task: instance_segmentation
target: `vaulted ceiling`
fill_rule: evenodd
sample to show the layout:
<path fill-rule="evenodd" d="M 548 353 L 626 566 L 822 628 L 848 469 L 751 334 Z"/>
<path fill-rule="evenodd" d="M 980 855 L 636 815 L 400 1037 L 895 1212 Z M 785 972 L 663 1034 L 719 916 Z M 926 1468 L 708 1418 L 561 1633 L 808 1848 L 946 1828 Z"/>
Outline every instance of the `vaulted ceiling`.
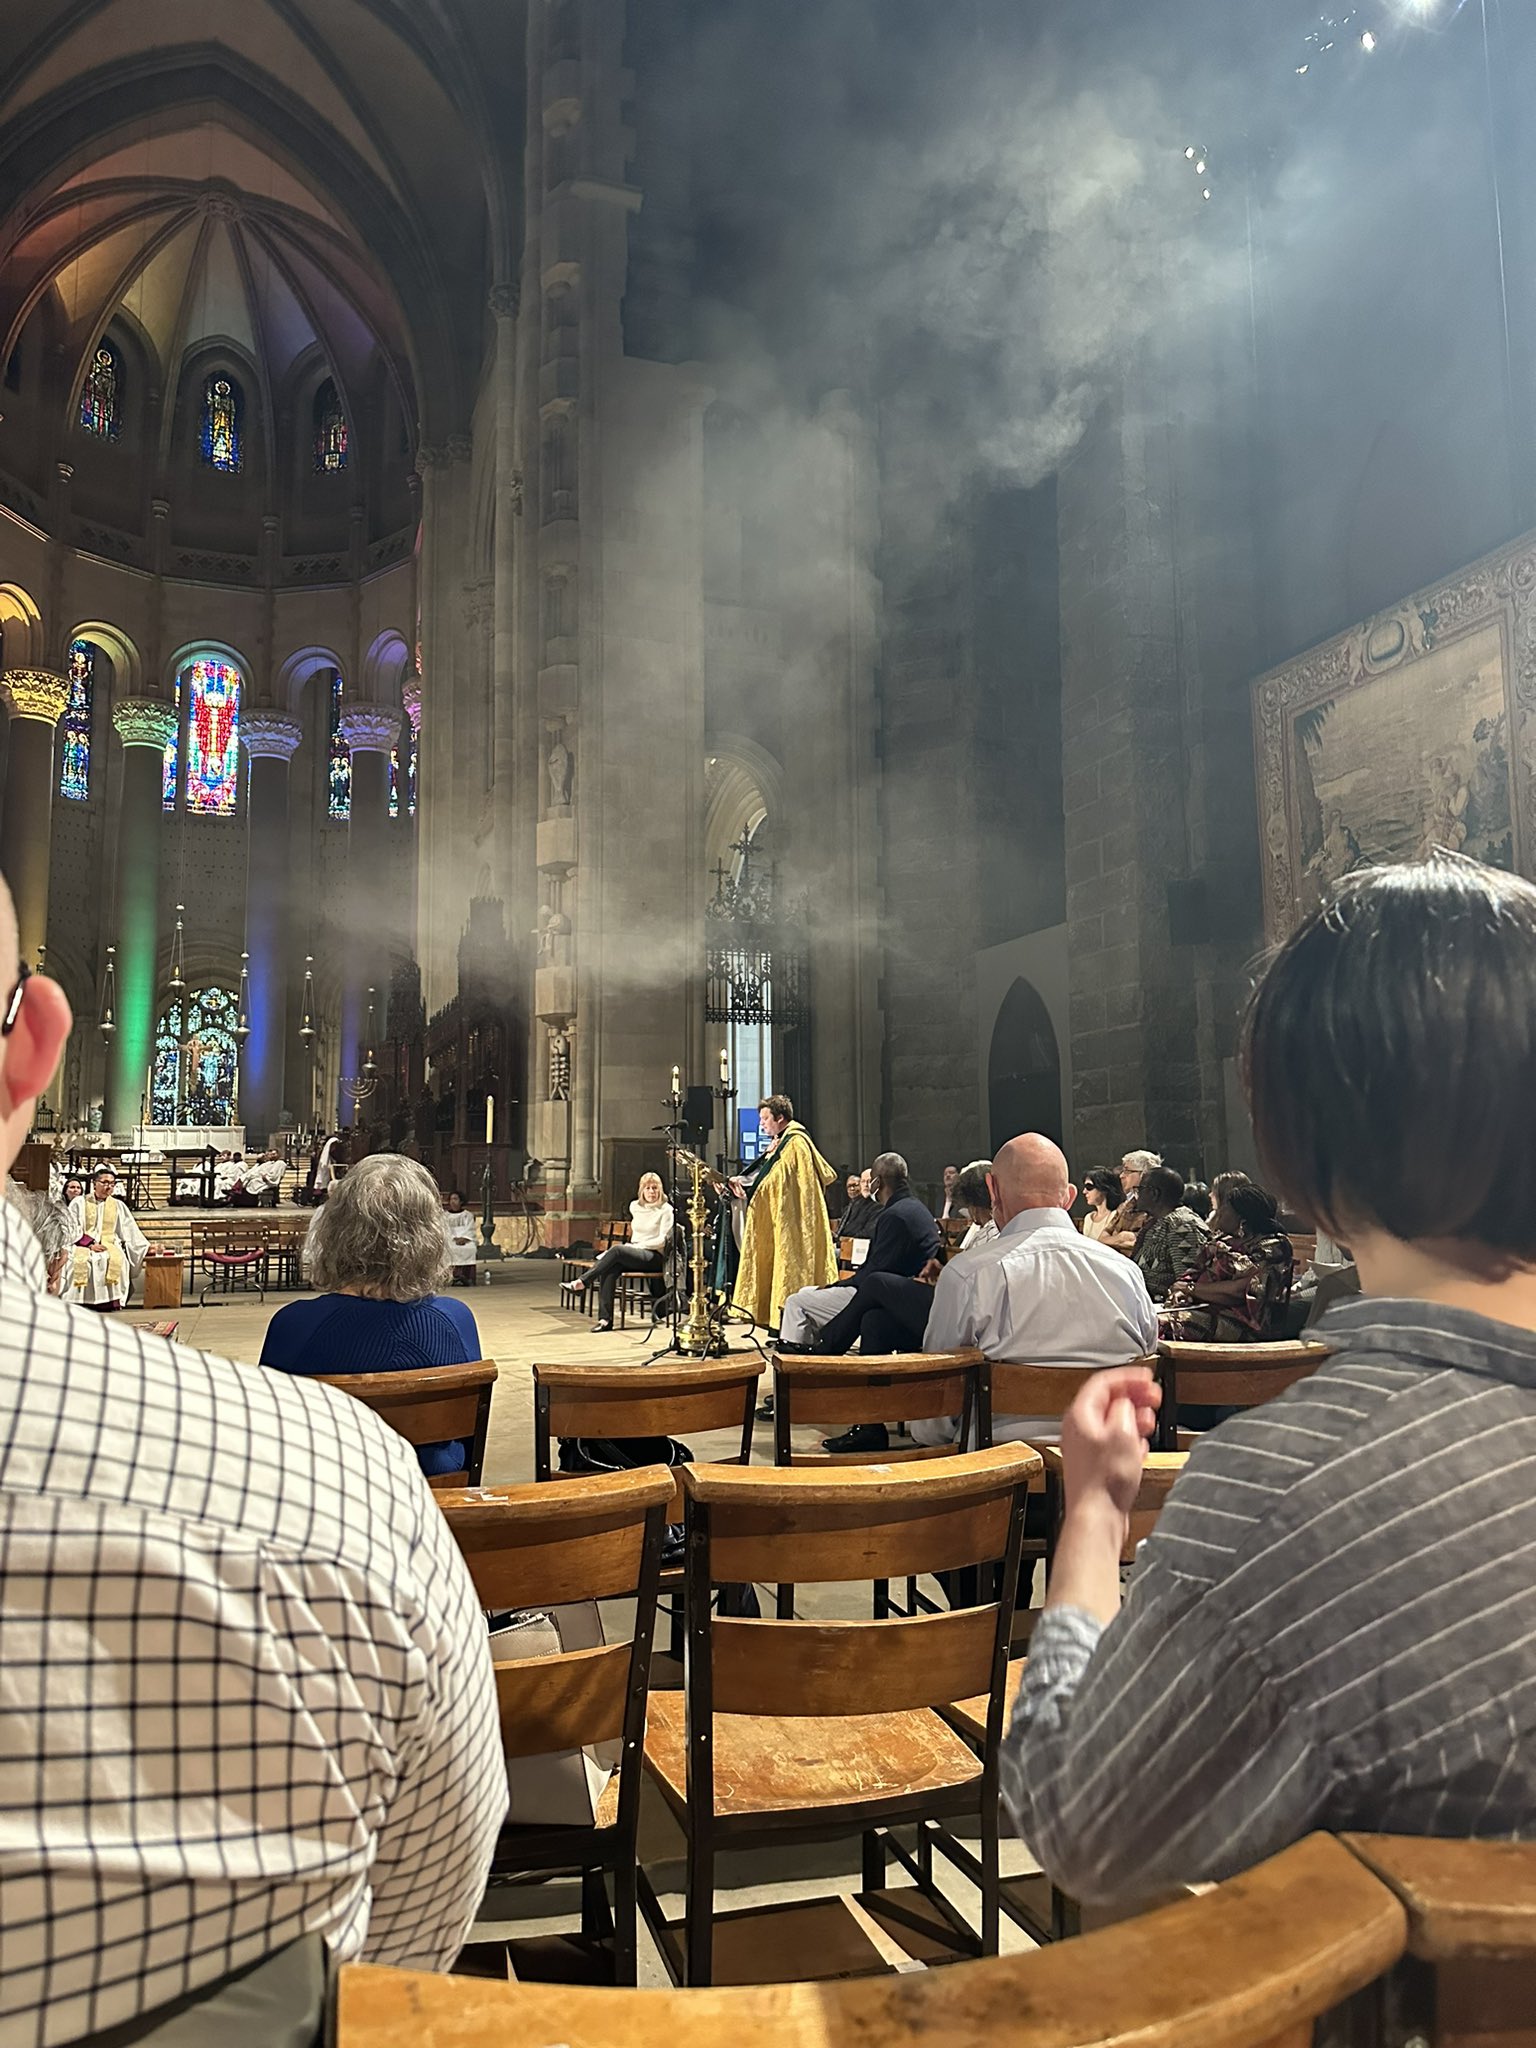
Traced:
<path fill-rule="evenodd" d="M 184 357 L 211 339 L 231 342 L 251 356 L 270 394 L 296 361 L 318 347 L 346 398 L 378 351 L 391 368 L 406 416 L 434 440 L 463 427 L 475 387 L 487 284 L 512 273 L 518 143 L 504 115 L 521 107 L 519 6 L 504 0 L 154 0 L 19 0 L 0 10 L 0 362 L 41 307 L 79 382 L 98 339 L 114 317 L 133 326 L 171 394 Z"/>

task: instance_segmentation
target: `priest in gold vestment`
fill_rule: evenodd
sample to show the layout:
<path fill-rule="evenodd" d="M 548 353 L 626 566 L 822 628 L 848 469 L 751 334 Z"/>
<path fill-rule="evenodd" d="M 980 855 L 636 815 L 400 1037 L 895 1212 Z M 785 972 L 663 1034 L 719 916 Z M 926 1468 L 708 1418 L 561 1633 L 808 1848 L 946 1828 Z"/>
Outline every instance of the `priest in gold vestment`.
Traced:
<path fill-rule="evenodd" d="M 776 1330 L 786 1298 L 800 1288 L 827 1286 L 836 1280 L 837 1261 L 825 1196 L 825 1186 L 836 1178 L 836 1169 L 821 1155 L 804 1126 L 793 1119 L 793 1105 L 787 1096 L 773 1095 L 760 1104 L 760 1131 L 772 1141 L 767 1151 L 732 1187 L 747 1203 L 732 1305 L 759 1325 Z"/>
<path fill-rule="evenodd" d="M 147 1254 L 147 1243 L 128 1207 L 114 1194 L 115 1175 L 107 1168 L 94 1175 L 91 1195 L 77 1197 L 69 1204 L 73 1245 L 64 1272 L 63 1299 L 93 1308 L 109 1310 L 123 1306 L 129 1299 L 134 1277 Z"/>

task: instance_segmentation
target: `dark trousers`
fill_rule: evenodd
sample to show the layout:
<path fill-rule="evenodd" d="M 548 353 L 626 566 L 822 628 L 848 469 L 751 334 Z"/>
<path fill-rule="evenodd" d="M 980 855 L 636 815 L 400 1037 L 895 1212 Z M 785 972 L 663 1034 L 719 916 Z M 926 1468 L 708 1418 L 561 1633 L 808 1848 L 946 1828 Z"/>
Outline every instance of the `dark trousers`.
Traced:
<path fill-rule="evenodd" d="M 598 1287 L 600 1320 L 613 1320 L 616 1289 L 621 1275 L 628 1273 L 652 1274 L 651 1293 L 654 1301 L 662 1294 L 663 1255 L 660 1251 L 640 1250 L 626 1244 L 611 1246 L 596 1260 L 587 1277 L 589 1286 L 594 1284 Z"/>
<path fill-rule="evenodd" d="M 822 1328 L 817 1340 L 817 1350 L 834 1355 L 846 1355 L 857 1342 L 863 1356 L 889 1355 L 921 1349 L 935 1288 L 916 1279 L 879 1272 L 854 1278 L 854 1300 Z"/>

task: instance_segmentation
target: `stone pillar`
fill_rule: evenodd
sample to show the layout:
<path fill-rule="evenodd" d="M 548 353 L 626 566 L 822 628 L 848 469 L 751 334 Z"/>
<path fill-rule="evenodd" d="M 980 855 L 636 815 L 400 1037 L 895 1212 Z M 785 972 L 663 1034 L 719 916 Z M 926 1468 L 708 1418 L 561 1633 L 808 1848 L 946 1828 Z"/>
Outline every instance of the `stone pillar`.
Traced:
<path fill-rule="evenodd" d="M 163 753 L 175 730 L 175 712 L 170 704 L 147 698 L 127 698 L 115 705 L 112 720 L 125 749 L 117 860 L 117 1023 L 109 1059 L 106 1123 L 113 1132 L 126 1133 L 145 1116 L 153 1038 L 158 944 L 158 905 L 163 816 Z"/>
<path fill-rule="evenodd" d="M 344 965 L 340 1071 L 343 1076 L 359 1074 L 364 1056 L 369 985 L 386 995 L 393 955 L 409 929 L 403 907 L 391 905 L 389 888 L 388 799 L 389 757 L 400 736 L 401 713 L 386 706 L 356 704 L 344 707 L 339 724 L 351 756 L 351 806 L 348 846 L 348 931 Z M 342 1123 L 352 1122 L 354 1104 L 343 1088 L 337 1108 Z"/>
<path fill-rule="evenodd" d="M 8 671 L 0 685 L 11 714 L 3 823 L 0 833 L 0 864 L 15 900 L 22 958 L 35 967 L 38 948 L 46 943 L 49 890 L 52 805 L 56 779 L 54 745 L 55 728 L 69 701 L 69 684 L 63 674 L 31 668 Z"/>
<path fill-rule="evenodd" d="M 289 943 L 289 764 L 303 737 L 298 720 L 267 710 L 251 710 L 242 722 L 241 738 L 249 759 L 246 944 L 249 955 L 249 1034 L 242 1057 L 241 1112 L 250 1139 L 259 1143 L 279 1126 L 284 1095 Z"/>

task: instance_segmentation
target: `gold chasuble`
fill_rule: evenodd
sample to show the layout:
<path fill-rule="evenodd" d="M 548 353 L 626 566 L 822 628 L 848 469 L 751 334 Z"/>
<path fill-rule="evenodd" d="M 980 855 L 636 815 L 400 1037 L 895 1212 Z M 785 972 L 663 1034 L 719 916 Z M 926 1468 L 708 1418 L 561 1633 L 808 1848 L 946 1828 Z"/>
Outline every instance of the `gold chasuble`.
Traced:
<path fill-rule="evenodd" d="M 800 1288 L 833 1285 L 837 1277 L 837 1259 L 823 1190 L 837 1172 L 818 1151 L 803 1124 L 791 1120 L 755 1178 L 747 1204 L 733 1306 L 764 1327 L 777 1327 L 786 1297 Z"/>

